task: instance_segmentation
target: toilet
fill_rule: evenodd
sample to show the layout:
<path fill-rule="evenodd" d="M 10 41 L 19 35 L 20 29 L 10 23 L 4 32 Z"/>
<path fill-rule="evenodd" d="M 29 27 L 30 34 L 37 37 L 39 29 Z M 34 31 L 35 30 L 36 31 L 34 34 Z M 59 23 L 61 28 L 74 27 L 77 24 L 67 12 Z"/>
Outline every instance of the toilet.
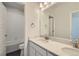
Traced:
<path fill-rule="evenodd" d="M 20 56 L 24 56 L 24 43 L 23 43 L 19 45 L 19 49 L 21 50 Z"/>

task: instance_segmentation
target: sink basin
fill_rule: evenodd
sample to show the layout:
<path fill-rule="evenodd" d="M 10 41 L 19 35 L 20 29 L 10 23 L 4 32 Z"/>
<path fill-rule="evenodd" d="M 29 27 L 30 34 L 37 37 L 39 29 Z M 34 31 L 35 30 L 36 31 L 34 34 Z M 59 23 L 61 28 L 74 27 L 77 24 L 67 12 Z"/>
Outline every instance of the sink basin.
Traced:
<path fill-rule="evenodd" d="M 63 49 L 62 47 L 63 52 L 64 52 L 69 55 L 78 56 L 79 56 L 79 49 L 73 48 L 64 47 Z"/>

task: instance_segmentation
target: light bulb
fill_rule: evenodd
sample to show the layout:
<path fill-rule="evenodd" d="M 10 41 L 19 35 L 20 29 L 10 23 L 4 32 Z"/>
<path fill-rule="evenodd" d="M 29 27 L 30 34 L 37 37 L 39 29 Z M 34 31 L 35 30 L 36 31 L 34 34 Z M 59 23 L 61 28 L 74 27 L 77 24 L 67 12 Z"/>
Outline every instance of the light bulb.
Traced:
<path fill-rule="evenodd" d="M 40 4 L 40 8 L 43 8 L 43 4 L 41 2 Z"/>

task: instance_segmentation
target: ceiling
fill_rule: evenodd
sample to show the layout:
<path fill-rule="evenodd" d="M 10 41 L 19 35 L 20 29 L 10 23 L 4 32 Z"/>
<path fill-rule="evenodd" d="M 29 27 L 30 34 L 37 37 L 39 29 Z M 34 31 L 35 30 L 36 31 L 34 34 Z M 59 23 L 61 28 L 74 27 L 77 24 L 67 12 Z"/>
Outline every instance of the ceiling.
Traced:
<path fill-rule="evenodd" d="M 26 2 L 3 2 L 3 4 L 7 7 L 19 9 L 19 10 L 24 11 L 24 6 Z M 40 6 L 40 3 L 42 2 L 36 2 L 36 4 Z"/>
<path fill-rule="evenodd" d="M 3 3 L 6 7 L 15 8 L 20 9 L 18 10 L 24 11 L 24 8 L 25 2 L 3 2 Z"/>

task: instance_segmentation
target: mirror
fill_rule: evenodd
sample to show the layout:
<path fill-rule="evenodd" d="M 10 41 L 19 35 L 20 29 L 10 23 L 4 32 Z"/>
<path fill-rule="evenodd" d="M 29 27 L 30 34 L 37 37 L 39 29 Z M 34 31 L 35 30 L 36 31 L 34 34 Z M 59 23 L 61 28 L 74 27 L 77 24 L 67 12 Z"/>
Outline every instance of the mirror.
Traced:
<path fill-rule="evenodd" d="M 49 22 L 48 17 L 44 12 L 40 12 L 40 36 L 49 36 Z"/>
<path fill-rule="evenodd" d="M 41 12 L 40 15 L 40 36 L 48 36 L 46 37 L 50 36 L 54 36 L 54 17 L 53 16 L 49 16 L 49 15 L 43 12 Z"/>

